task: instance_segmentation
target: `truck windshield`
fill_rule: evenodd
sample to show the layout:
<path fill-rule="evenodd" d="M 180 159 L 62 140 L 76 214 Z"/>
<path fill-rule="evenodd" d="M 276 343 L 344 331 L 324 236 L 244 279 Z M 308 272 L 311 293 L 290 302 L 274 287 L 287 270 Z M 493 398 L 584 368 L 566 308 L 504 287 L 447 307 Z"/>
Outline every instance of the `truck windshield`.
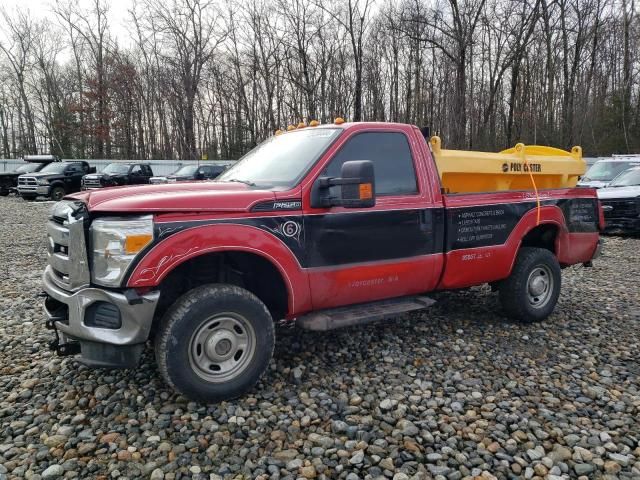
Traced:
<path fill-rule="evenodd" d="M 39 172 L 46 173 L 50 173 L 59 174 L 63 173 L 65 169 L 69 164 L 70 163 L 60 162 L 55 162 L 47 165 Z"/>
<path fill-rule="evenodd" d="M 113 175 L 116 174 L 127 174 L 129 169 L 129 165 L 124 164 L 112 163 L 106 166 L 102 172 L 102 173 L 107 174 Z"/>
<path fill-rule="evenodd" d="M 583 178 L 584 181 L 610 181 L 624 171 L 633 166 L 640 165 L 640 162 L 609 161 L 598 161 L 586 172 Z"/>
<path fill-rule="evenodd" d="M 29 164 L 22 165 L 18 167 L 15 169 L 15 173 L 31 173 L 37 171 L 41 164 L 37 163 L 27 163 Z"/>
<path fill-rule="evenodd" d="M 634 186 L 640 186 L 640 168 L 634 168 L 636 169 L 631 169 L 624 172 L 618 176 L 611 182 L 609 186 L 613 187 Z"/>
<path fill-rule="evenodd" d="M 332 128 L 309 128 L 289 132 L 271 137 L 256 147 L 239 160 L 236 164 L 218 177 L 217 181 L 246 183 L 251 186 L 292 188 L 302 177 L 340 133 L 342 129 Z"/>
<path fill-rule="evenodd" d="M 176 176 L 187 175 L 194 175 L 198 168 L 198 166 L 196 165 L 187 165 L 182 167 L 175 171 L 172 175 L 178 175 Z"/>

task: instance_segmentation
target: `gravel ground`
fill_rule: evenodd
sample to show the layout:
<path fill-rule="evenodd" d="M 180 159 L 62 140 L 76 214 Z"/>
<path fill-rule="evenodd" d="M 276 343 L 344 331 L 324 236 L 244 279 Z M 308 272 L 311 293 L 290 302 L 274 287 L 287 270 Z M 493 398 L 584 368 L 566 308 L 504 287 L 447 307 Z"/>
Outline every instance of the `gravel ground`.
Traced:
<path fill-rule="evenodd" d="M 140 478 L 163 479 L 195 478 L 437 478 L 640 478 L 640 356 L 640 239 L 606 238 L 605 253 L 592 269 L 573 267 L 563 273 L 564 289 L 555 314 L 545 323 L 527 326 L 512 323 L 500 315 L 497 298 L 485 287 L 437 295 L 438 304 L 426 313 L 408 315 L 386 323 L 318 335 L 281 327 L 274 359 L 260 385 L 250 395 L 235 401 L 207 407 L 186 401 L 163 386 L 149 352 L 136 371 L 91 371 L 73 360 L 56 358 L 45 347 L 51 335 L 44 327 L 40 304 L 40 275 L 45 264 L 44 221 L 51 203 L 30 203 L 14 198 L 1 198 L 0 203 L 0 439 L 0 478 Z"/>

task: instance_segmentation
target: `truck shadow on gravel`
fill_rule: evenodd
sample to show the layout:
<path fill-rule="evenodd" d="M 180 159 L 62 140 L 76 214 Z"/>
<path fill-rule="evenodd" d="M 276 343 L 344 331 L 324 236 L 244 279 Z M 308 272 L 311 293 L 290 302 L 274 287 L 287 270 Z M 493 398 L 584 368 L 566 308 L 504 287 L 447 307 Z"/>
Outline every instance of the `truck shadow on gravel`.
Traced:
<path fill-rule="evenodd" d="M 276 329 L 277 340 L 274 357 L 280 363 L 296 365 L 312 351 L 314 360 L 335 369 L 346 368 L 355 360 L 370 361 L 380 361 L 380 356 L 386 351 L 393 355 L 404 358 L 420 356 L 426 353 L 435 357 L 459 355 L 454 345 L 459 341 L 475 344 L 475 348 L 486 347 L 485 356 L 500 353 L 508 355 L 517 355 L 537 360 L 553 361 L 557 357 L 542 338 L 545 324 L 523 324 L 509 319 L 502 313 L 496 294 L 491 293 L 488 285 L 460 291 L 435 293 L 431 296 L 438 301 L 433 307 L 419 312 L 414 312 L 372 323 L 325 332 L 310 332 L 294 327 L 281 326 Z M 547 321 L 554 322 L 555 315 Z"/>

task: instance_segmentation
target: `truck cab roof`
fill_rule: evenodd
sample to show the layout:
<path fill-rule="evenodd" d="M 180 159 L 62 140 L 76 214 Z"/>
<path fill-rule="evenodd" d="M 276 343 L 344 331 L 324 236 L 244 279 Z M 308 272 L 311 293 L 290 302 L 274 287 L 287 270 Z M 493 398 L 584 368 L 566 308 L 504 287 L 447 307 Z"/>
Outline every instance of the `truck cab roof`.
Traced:
<path fill-rule="evenodd" d="M 38 163 L 42 163 L 61 162 L 60 158 L 54 155 L 26 155 L 22 158 L 25 162 Z"/>

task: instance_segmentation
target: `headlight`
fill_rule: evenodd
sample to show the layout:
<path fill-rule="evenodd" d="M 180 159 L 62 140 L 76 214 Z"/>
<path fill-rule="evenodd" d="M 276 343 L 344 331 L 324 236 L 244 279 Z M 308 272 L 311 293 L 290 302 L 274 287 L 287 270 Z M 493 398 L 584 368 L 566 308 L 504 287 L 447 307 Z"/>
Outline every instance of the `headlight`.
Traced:
<path fill-rule="evenodd" d="M 102 286 L 115 287 L 119 286 L 127 269 L 138 253 L 153 241 L 153 224 L 152 215 L 140 217 L 125 217 L 117 218 L 111 217 L 94 220 L 91 226 L 92 249 L 93 255 L 93 267 L 91 273 L 92 281 Z"/>
<path fill-rule="evenodd" d="M 40 185 L 47 185 L 49 184 L 49 180 L 44 178 L 40 178 L 42 179 L 37 179 L 37 184 Z"/>

